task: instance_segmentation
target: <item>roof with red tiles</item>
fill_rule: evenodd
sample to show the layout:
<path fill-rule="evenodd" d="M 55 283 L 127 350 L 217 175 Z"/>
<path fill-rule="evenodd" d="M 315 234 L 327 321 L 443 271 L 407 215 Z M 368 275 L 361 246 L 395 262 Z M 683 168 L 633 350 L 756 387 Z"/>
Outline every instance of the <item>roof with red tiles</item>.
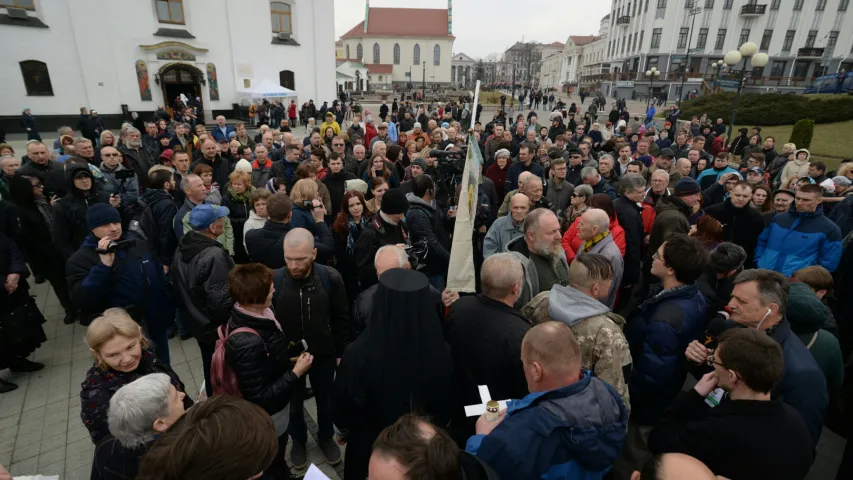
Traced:
<path fill-rule="evenodd" d="M 370 64 L 366 66 L 369 73 L 374 74 L 388 74 L 392 73 L 393 69 L 393 64 Z"/>
<path fill-rule="evenodd" d="M 453 37 L 448 31 L 448 9 L 390 8 L 378 8 L 370 7 L 369 12 L 367 33 L 364 32 L 364 21 L 360 22 L 341 37 L 342 39 L 372 36 L 398 36 L 421 37 Z"/>

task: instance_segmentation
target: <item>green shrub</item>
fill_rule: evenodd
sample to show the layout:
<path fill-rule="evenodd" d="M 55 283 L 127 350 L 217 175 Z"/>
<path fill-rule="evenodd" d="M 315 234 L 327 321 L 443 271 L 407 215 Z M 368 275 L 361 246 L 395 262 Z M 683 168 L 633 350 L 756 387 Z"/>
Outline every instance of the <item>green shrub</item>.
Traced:
<path fill-rule="evenodd" d="M 792 125 L 803 119 L 811 119 L 817 124 L 844 121 L 853 119 L 853 96 L 816 96 L 772 93 L 766 94 L 750 93 L 741 95 L 735 120 L 737 124 L 768 126 L 775 125 Z M 683 102 L 680 118 L 688 121 L 693 115 L 700 116 L 705 112 L 710 119 L 723 118 L 726 124 L 730 121 L 733 102 L 737 94 L 728 92 L 722 92 L 717 94 L 701 96 L 693 100 Z"/>
<path fill-rule="evenodd" d="M 790 143 L 794 143 L 798 148 L 802 148 L 809 149 L 813 138 L 815 121 L 808 119 L 801 119 L 794 126 L 789 141 Z"/>

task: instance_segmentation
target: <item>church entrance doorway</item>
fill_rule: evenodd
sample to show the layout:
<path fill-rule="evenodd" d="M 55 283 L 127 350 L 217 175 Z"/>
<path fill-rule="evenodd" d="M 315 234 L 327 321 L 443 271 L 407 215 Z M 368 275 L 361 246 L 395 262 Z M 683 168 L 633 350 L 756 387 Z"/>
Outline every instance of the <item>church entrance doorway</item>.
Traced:
<path fill-rule="evenodd" d="M 190 106 L 196 106 L 198 112 L 203 112 L 203 100 L 196 101 L 196 98 L 201 99 L 202 95 L 202 91 L 203 73 L 192 65 L 177 63 L 167 65 L 160 69 L 159 75 L 160 83 L 163 93 L 166 111 L 171 114 L 173 118 L 178 118 L 182 112 L 174 110 L 178 103 L 178 99 L 182 94 L 188 99 Z"/>

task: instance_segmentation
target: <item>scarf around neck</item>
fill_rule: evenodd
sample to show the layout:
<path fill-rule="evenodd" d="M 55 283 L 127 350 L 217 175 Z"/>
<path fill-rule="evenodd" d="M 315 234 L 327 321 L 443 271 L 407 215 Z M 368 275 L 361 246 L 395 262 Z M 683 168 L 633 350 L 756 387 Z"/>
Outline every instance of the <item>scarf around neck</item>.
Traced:
<path fill-rule="evenodd" d="M 354 245 L 358 234 L 363 227 L 367 225 L 367 219 L 363 214 L 361 218 L 358 223 L 351 217 L 349 217 L 347 228 L 347 244 L 346 242 L 347 253 L 350 255 L 354 255 Z"/>
<path fill-rule="evenodd" d="M 610 231 L 606 231 L 597 235 L 590 240 L 584 242 L 582 249 L 582 253 L 587 253 L 598 243 L 610 235 Z"/>

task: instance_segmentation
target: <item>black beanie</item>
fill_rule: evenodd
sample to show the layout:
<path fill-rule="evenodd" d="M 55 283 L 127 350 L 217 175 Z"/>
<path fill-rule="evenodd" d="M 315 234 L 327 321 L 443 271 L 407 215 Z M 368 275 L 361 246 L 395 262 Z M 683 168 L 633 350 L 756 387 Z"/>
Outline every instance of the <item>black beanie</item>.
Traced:
<path fill-rule="evenodd" d="M 399 188 L 392 188 L 385 192 L 386 193 L 382 196 L 381 205 L 381 211 L 388 215 L 397 214 L 402 214 L 406 213 L 409 207 L 409 203 L 403 190 Z"/>

